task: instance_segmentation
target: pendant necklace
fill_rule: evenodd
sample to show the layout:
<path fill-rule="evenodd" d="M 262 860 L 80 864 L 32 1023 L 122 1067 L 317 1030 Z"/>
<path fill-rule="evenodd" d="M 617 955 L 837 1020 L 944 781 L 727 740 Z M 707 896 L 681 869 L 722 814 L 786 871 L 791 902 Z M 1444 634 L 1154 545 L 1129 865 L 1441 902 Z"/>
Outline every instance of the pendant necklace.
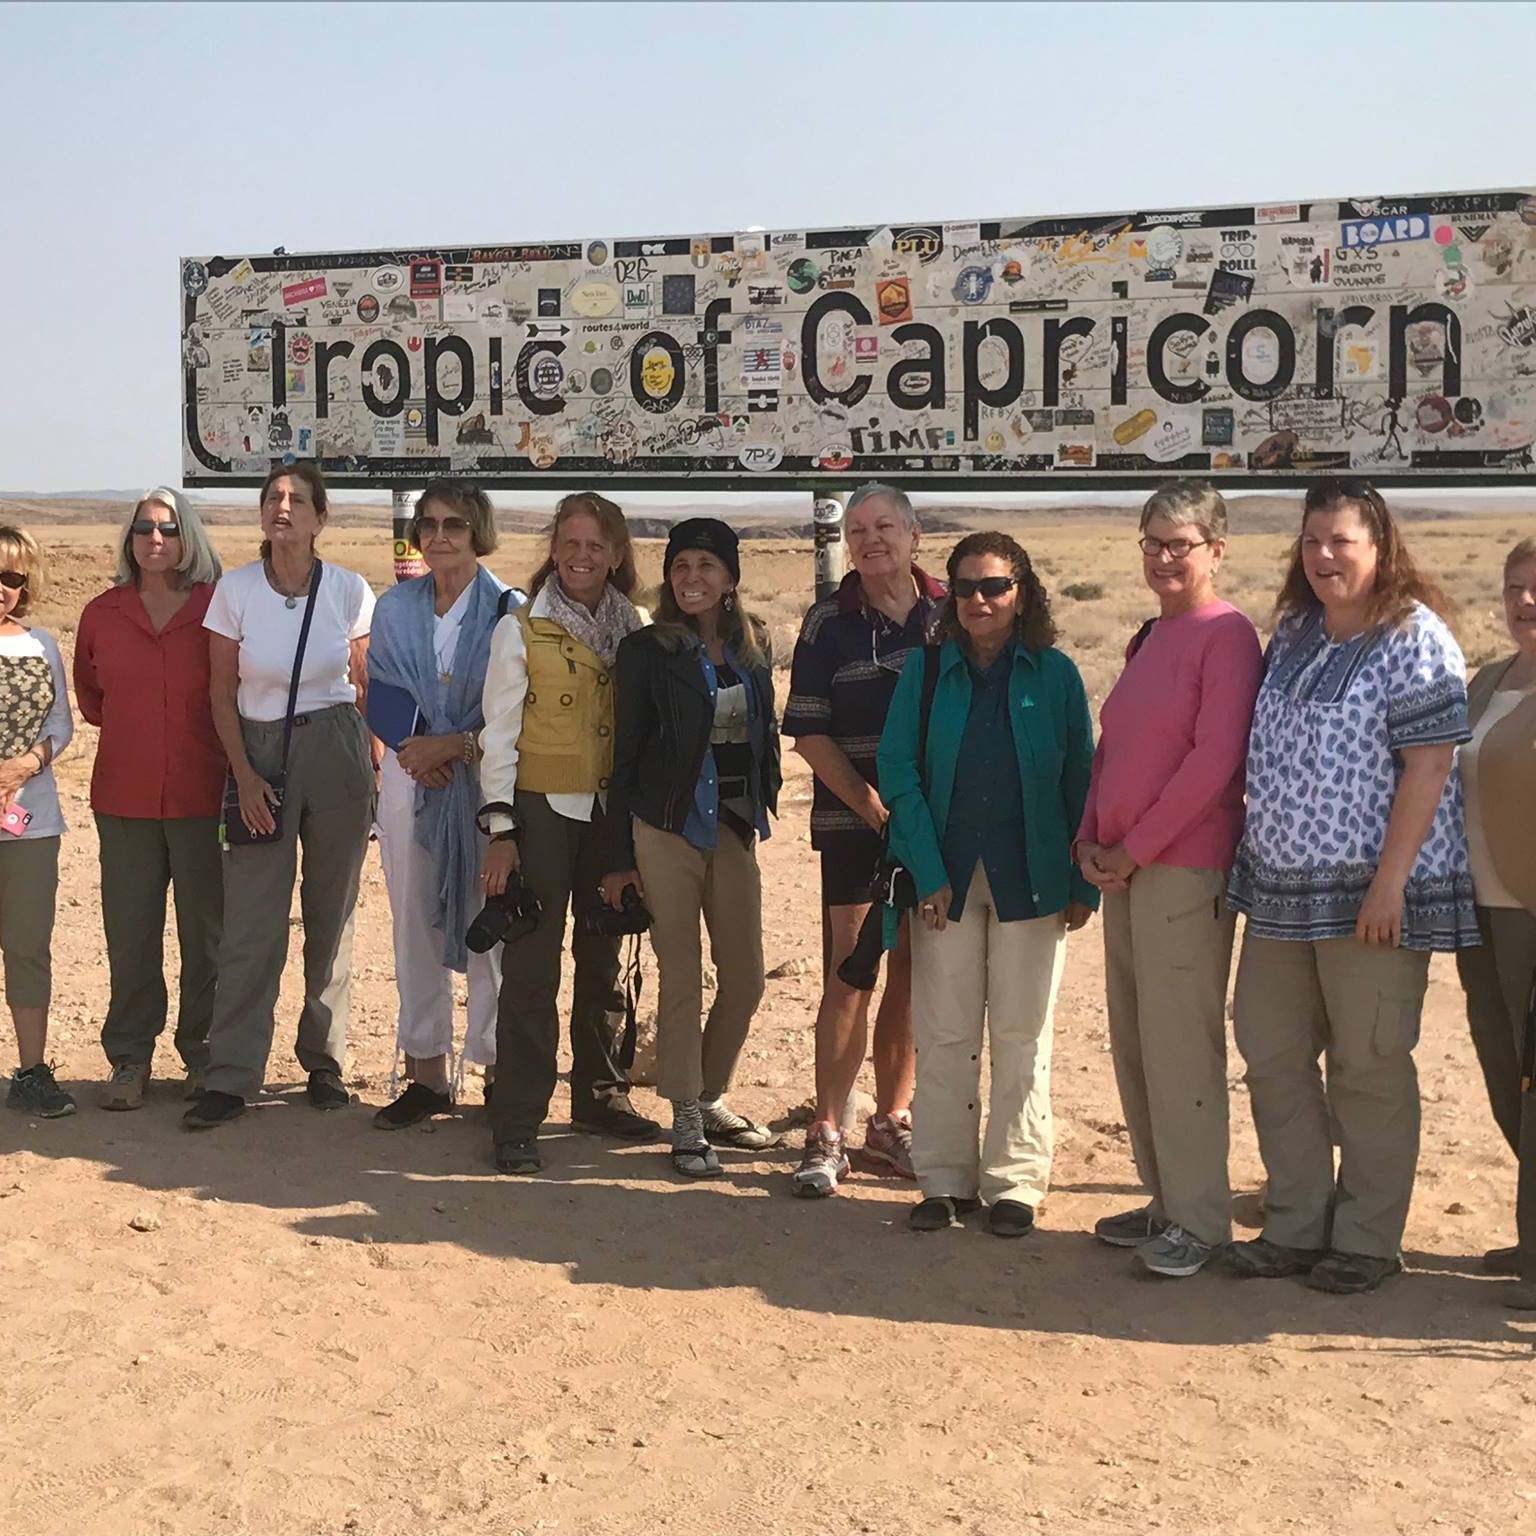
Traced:
<path fill-rule="evenodd" d="M 297 594 L 284 591 L 277 583 L 275 569 L 268 559 L 265 563 L 270 581 L 284 597 L 285 609 L 294 610 L 298 604 L 299 596 L 306 594 L 313 575 L 313 561 L 301 587 Z"/>

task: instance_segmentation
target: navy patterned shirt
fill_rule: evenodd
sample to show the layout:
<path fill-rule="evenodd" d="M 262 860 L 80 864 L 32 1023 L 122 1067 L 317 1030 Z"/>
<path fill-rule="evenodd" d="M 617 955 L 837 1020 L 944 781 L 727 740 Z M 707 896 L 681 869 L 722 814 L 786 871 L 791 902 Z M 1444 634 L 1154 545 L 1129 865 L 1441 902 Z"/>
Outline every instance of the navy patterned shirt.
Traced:
<path fill-rule="evenodd" d="M 846 754 L 855 770 L 872 786 L 879 788 L 875 757 L 891 699 L 909 652 L 922 645 L 948 589 L 916 567 L 912 569 L 919 596 L 905 623 L 899 625 L 864 603 L 861 579 L 856 571 L 845 577 L 837 592 L 815 603 L 806 614 L 793 656 L 789 696 L 781 727 L 784 734 L 799 739 L 820 735 L 830 737 Z M 811 844 L 819 850 L 840 835 L 870 832 L 867 823 L 819 780 L 815 780 L 811 821 Z"/>

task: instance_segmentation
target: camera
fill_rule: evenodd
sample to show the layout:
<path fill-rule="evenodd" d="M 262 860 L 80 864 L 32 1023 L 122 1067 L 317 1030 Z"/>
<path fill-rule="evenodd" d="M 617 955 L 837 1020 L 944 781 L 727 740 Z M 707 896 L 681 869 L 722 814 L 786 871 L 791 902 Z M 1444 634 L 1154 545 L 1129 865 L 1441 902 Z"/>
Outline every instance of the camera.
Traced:
<path fill-rule="evenodd" d="M 508 875 L 506 889 L 501 895 L 488 897 L 484 906 L 469 924 L 465 934 L 465 942 L 468 949 L 476 953 L 485 953 L 498 942 L 511 943 L 533 932 L 542 914 L 541 904 L 527 886 L 520 873 L 514 871 Z"/>
<path fill-rule="evenodd" d="M 647 932 L 652 923 L 652 917 L 641 901 L 635 886 L 631 884 L 624 888 L 621 898 L 621 908 L 616 910 L 605 903 L 580 914 L 577 919 L 578 931 L 585 937 L 620 937 Z"/>

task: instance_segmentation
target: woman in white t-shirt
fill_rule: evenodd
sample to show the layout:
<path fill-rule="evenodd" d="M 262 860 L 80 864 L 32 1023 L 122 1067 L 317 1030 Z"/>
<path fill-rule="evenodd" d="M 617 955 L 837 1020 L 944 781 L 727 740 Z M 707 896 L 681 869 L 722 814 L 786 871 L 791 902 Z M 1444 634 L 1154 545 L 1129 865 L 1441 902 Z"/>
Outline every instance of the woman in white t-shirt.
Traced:
<path fill-rule="evenodd" d="M 324 482 L 312 461 L 274 467 L 261 489 L 262 557 L 221 577 L 203 623 L 210 632 L 210 692 L 214 724 L 231 766 L 225 801 L 224 931 L 205 1091 L 182 1119 L 187 1129 L 207 1129 L 233 1120 L 261 1090 L 275 1025 L 274 1014 L 288 944 L 289 916 L 301 841 L 304 851 L 300 898 L 304 932 L 304 1001 L 298 1024 L 296 1054 L 308 1076 L 307 1101 L 318 1110 L 345 1106 L 350 1098 L 341 1080 L 348 1011 L 354 908 L 377 794 L 371 744 L 362 713 L 374 596 L 361 575 L 320 561 L 314 547 L 328 510 Z M 312 602 L 313 612 L 298 678 L 288 756 L 284 763 L 285 718 L 304 614 Z M 261 842 L 229 837 L 236 821 Z"/>
<path fill-rule="evenodd" d="M 1521 1284 L 1506 1287 L 1505 1300 L 1521 1310 L 1536 1309 L 1536 1097 L 1521 1086 L 1532 1074 L 1533 1001 L 1536 997 L 1536 716 L 1536 538 L 1527 538 L 1511 549 L 1504 566 L 1503 601 L 1514 652 L 1482 666 L 1467 689 L 1471 739 L 1459 751 L 1469 860 L 1483 945 L 1458 951 L 1457 960 L 1473 1039 L 1496 1123 L 1518 1161 L 1517 1245 L 1487 1251 L 1483 1265 L 1492 1273 L 1517 1276 Z"/>
<path fill-rule="evenodd" d="M 61 835 L 65 829 L 51 765 L 70 742 L 73 730 L 62 660 L 52 634 L 20 623 L 40 597 L 45 574 L 42 551 L 27 531 L 0 525 L 0 951 L 3 955 L 5 992 L 15 1028 L 20 1064 L 10 1080 L 6 1106 L 39 1117 L 54 1118 L 75 1112 L 75 1100 L 57 1084 L 45 1059 L 51 984 L 50 959 Z"/>
<path fill-rule="evenodd" d="M 390 900 L 399 1006 L 396 1049 L 405 1055 L 406 1088 L 373 1118 L 379 1129 L 403 1129 L 453 1108 L 453 973 L 467 976 L 468 1016 L 463 1060 L 484 1068 L 488 1095 L 494 1072 L 501 944 L 473 953 L 466 943 L 466 928 L 481 906 L 480 867 L 485 849 L 475 821 L 481 798 L 478 764 L 484 686 L 493 631 L 511 599 L 504 585 L 480 563 L 497 545 L 493 509 L 485 492 L 465 480 L 430 482 L 416 503 L 410 538 L 422 552 L 430 574 L 398 584 L 378 601 L 369 651 L 370 722 L 386 747 L 381 768 L 378 825 L 381 856 Z"/>

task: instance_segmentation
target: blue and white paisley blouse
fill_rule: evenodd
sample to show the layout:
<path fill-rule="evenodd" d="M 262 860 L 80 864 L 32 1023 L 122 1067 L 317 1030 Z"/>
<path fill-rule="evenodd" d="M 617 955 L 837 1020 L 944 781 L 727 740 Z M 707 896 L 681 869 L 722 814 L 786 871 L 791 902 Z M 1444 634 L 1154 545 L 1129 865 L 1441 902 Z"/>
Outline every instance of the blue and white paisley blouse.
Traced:
<path fill-rule="evenodd" d="M 1321 608 L 1282 621 L 1270 645 L 1249 741 L 1246 826 L 1229 882 L 1229 904 L 1247 916 L 1249 931 L 1262 938 L 1299 941 L 1350 937 L 1377 867 L 1401 770 L 1400 749 L 1469 740 L 1464 657 L 1446 624 L 1428 608 L 1417 604 L 1404 624 L 1335 643 L 1326 636 Z M 1449 950 L 1479 944 L 1458 774 L 1454 766 L 1405 889 L 1402 946 L 1418 950 Z"/>

